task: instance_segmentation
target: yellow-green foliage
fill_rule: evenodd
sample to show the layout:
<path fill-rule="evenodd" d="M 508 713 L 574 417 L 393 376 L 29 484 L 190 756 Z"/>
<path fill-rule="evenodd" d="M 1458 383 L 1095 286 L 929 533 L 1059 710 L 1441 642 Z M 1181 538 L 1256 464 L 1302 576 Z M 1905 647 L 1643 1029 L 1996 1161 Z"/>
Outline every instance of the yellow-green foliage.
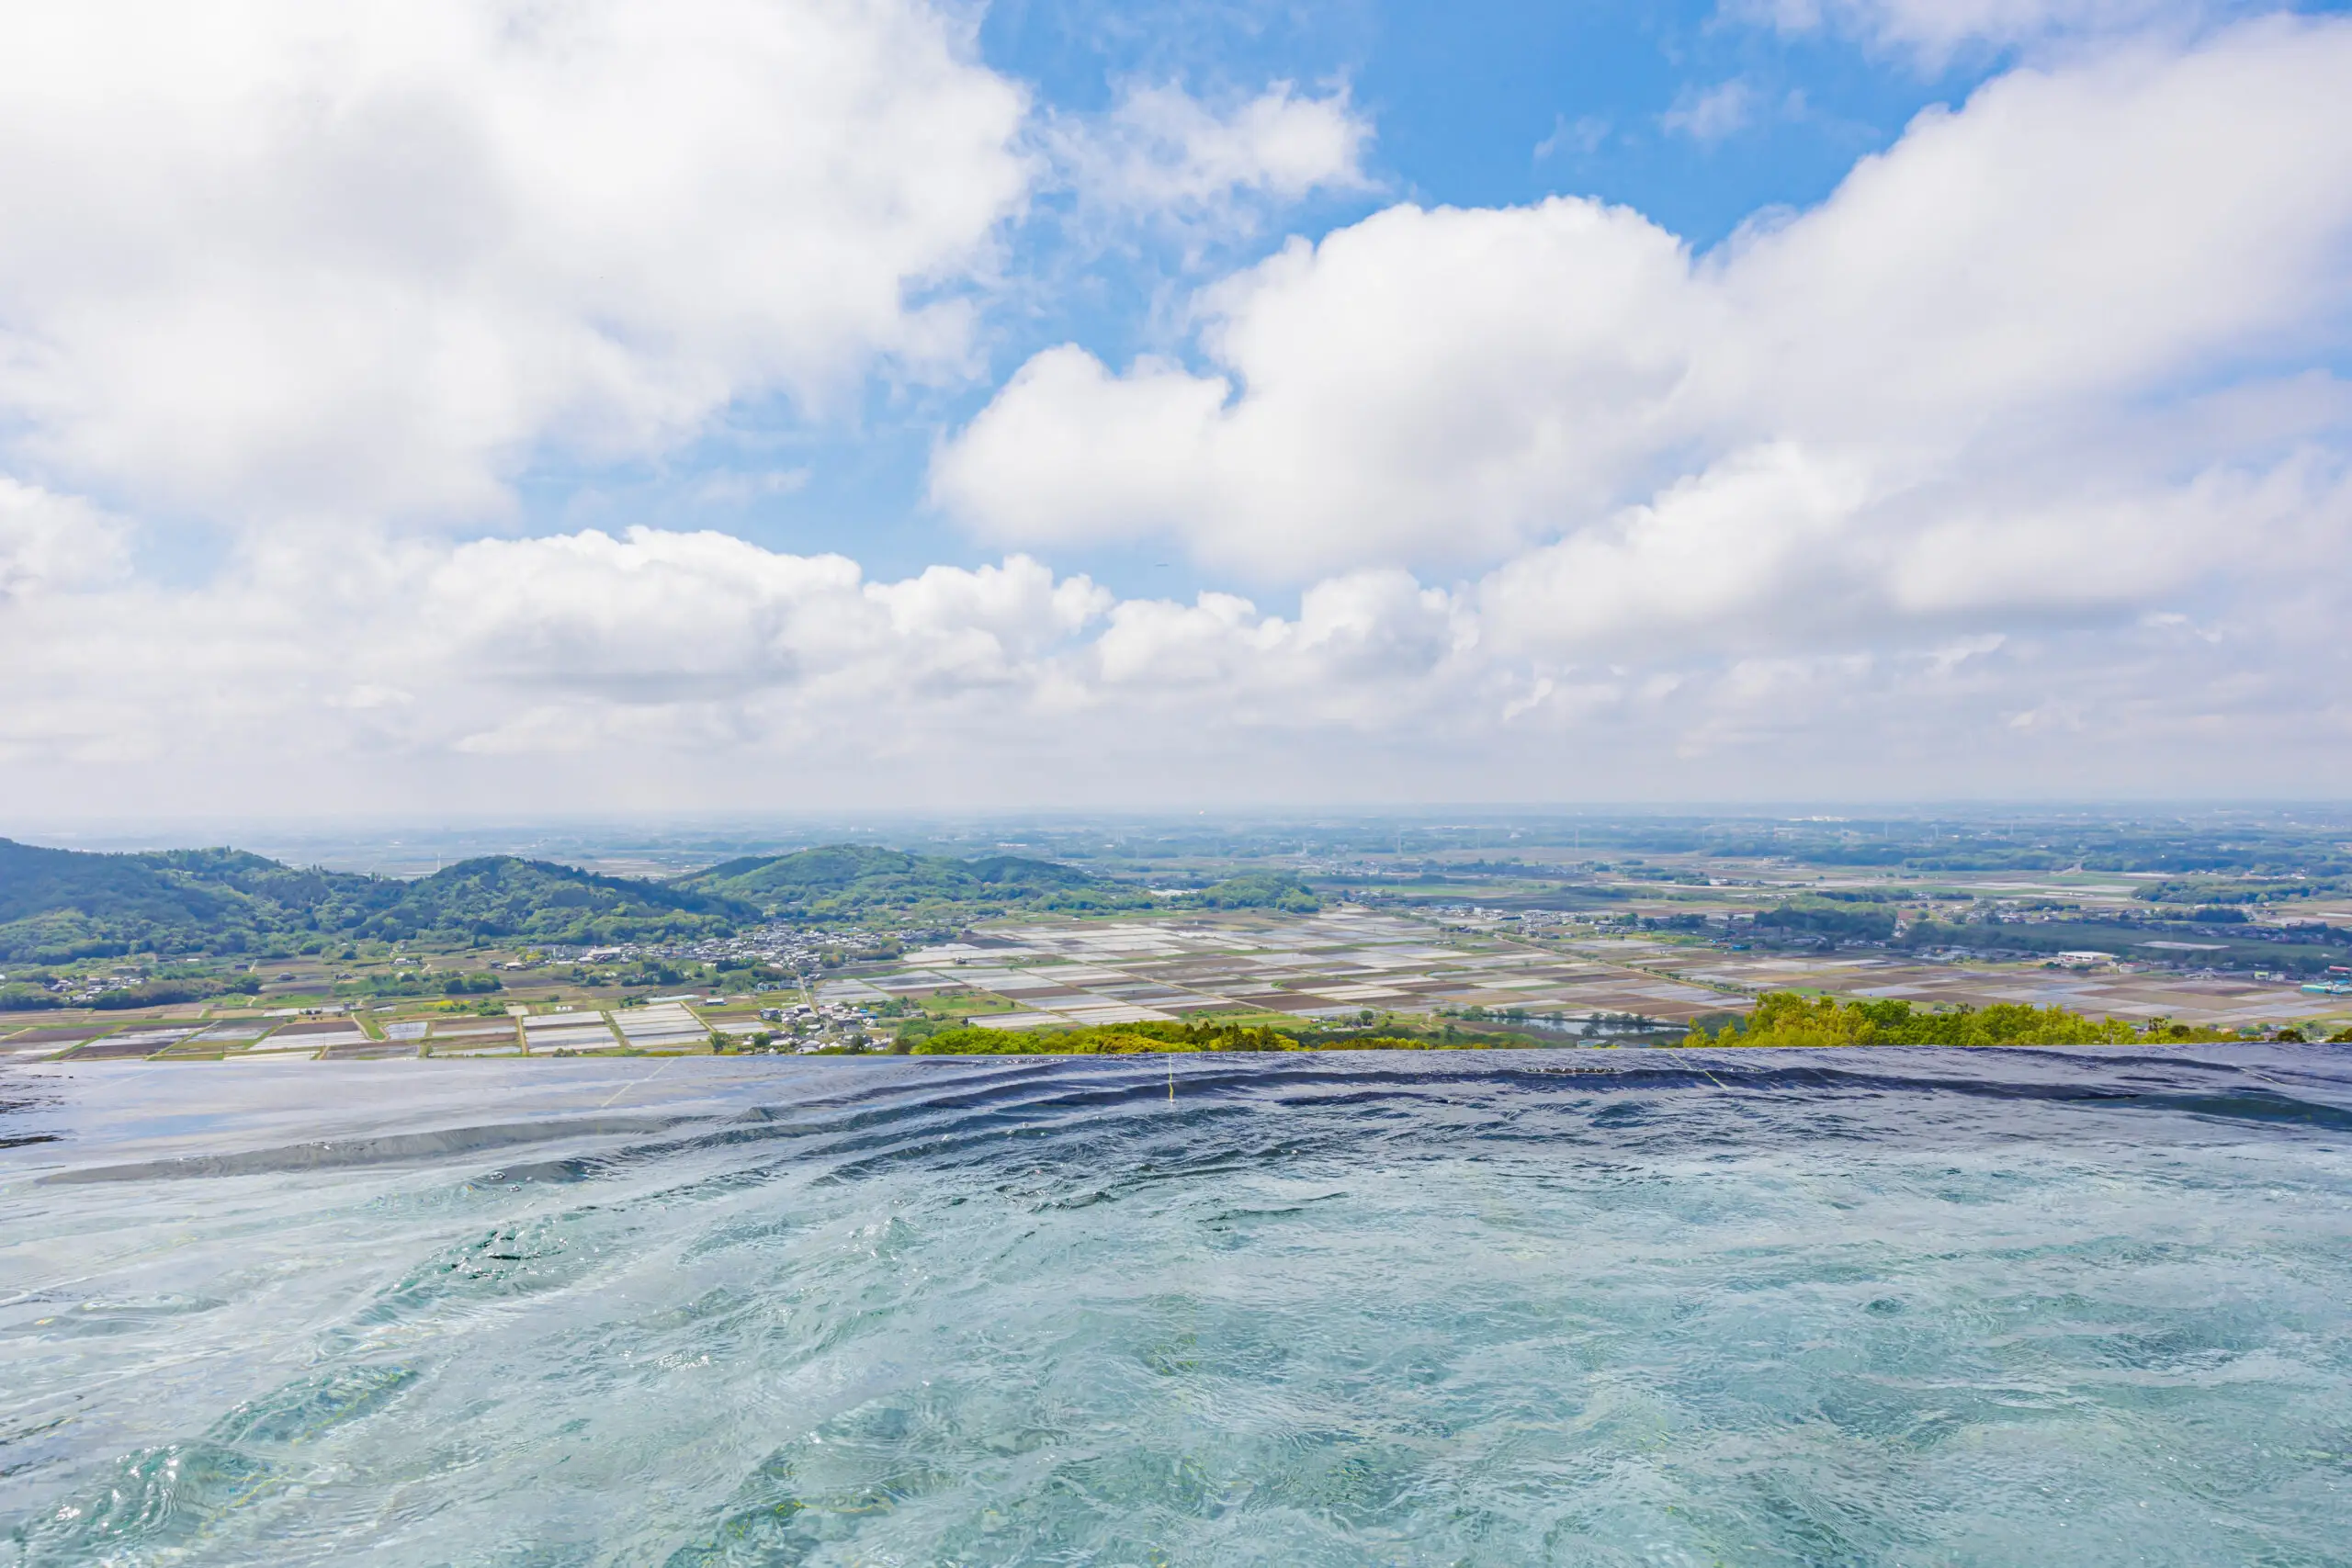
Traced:
<path fill-rule="evenodd" d="M 1899 1000 L 1844 1002 L 1784 992 L 1765 994 L 1745 1022 L 1729 1022 L 1717 1033 L 1696 1028 L 1681 1042 L 1685 1046 L 2042 1045 L 2188 1043 L 2234 1038 L 2222 1032 L 2158 1021 L 2142 1030 L 2119 1021 L 2096 1020 L 2065 1010 L 2014 1004 L 1926 1010 Z M 1522 1043 L 1509 1037 L 1416 1038 L 1399 1035 L 1300 1035 L 1263 1024 L 1146 1022 L 1019 1031 L 950 1027 L 924 1037 L 902 1039 L 899 1048 L 914 1055 L 1114 1055 L 1148 1053 L 1478 1049 Z"/>
<path fill-rule="evenodd" d="M 1057 1055 L 1219 1052 L 1284 1052 L 1306 1050 L 1419 1050 L 1482 1047 L 1491 1043 L 1476 1039 L 1443 1044 L 1399 1036 L 1356 1036 L 1313 1043 L 1272 1027 L 1231 1024 L 1144 1021 L 1135 1023 L 1020 1031 L 967 1028 L 946 1030 L 907 1044 L 907 1054 Z"/>
<path fill-rule="evenodd" d="M 1968 1046 L 2106 1044 L 2210 1041 L 2232 1038 L 2221 1032 L 2157 1021 L 2143 1031 L 2120 1021 L 2093 1019 L 2059 1008 L 2005 1003 L 1979 1009 L 1962 1007 L 1923 1011 L 1902 1000 L 1843 1002 L 1780 991 L 1762 996 L 1744 1023 L 1735 1020 L 1716 1033 L 1695 1028 L 1682 1043 L 1689 1047 L 1766 1046 L 1930 1045 Z"/>
<path fill-rule="evenodd" d="M 2237 1038 L 2230 1032 L 2207 1026 L 2190 1026 L 2158 1018 L 2132 1038 L 2143 1043 L 2172 1043 L 2213 1042 Z"/>

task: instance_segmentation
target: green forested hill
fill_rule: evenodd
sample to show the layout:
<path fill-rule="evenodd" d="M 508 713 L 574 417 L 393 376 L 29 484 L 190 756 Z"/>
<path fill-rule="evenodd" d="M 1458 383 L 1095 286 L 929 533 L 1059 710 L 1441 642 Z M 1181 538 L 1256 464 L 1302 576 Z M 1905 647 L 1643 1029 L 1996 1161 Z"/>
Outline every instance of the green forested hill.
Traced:
<path fill-rule="evenodd" d="M 360 939 L 592 944 L 675 942 L 724 934 L 764 919 L 826 921 L 964 920 L 1021 909 L 1102 910 L 1151 907 L 1150 896 L 1057 863 L 1003 854 L 968 861 L 857 846 L 834 846 L 728 863 L 665 883 L 597 874 L 549 863 L 501 855 L 470 860 L 413 881 L 290 867 L 257 855 L 224 849 L 108 854 L 42 848 L 0 840 L 0 962 L 51 964 L 131 953 L 239 954 L 292 951 L 308 942 Z"/>
<path fill-rule="evenodd" d="M 1296 874 L 1286 872 L 1250 872 L 1232 876 L 1175 901 L 1177 906 L 1213 908 L 1266 908 L 1295 913 L 1313 913 L 1321 908 L 1321 900 Z"/>
<path fill-rule="evenodd" d="M 781 855 L 734 860 L 673 881 L 672 887 L 748 901 L 774 919 L 813 921 L 876 919 L 885 916 L 922 920 L 963 920 L 1020 909 L 1085 911 L 1152 907 L 1149 895 L 1061 864 L 1005 854 L 969 861 L 863 846 L 833 845 Z"/>
<path fill-rule="evenodd" d="M 758 919 L 758 910 L 740 899 L 638 879 L 601 875 L 558 864 L 504 855 L 469 860 L 403 886 L 400 897 L 365 919 L 356 934 L 393 940 L 514 940 L 580 944 L 675 941 L 722 934 Z"/>
<path fill-rule="evenodd" d="M 356 925 L 398 897 L 405 885 L 382 879 L 292 868 L 258 856 L 226 849 L 106 854 L 42 848 L 0 839 L 0 959 L 47 963 L 137 951 L 240 953 L 294 933 L 343 931 Z"/>
<path fill-rule="evenodd" d="M 723 932 L 758 916 L 749 905 L 725 897 L 506 856 L 465 862 L 413 882 L 289 867 L 256 855 L 226 849 L 112 854 L 41 848 L 0 840 L 0 960 L 47 964 L 134 952 L 221 954 L 290 950 L 310 940 L 359 938 L 605 942 L 675 940 Z"/>

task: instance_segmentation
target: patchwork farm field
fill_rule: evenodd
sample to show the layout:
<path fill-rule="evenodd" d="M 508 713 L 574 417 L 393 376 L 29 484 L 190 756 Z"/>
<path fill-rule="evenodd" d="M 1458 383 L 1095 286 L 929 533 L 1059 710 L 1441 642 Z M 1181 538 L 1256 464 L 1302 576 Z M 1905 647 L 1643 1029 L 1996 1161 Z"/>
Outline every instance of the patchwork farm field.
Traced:
<path fill-rule="evenodd" d="M 714 1048 L 887 1050 L 908 1028 L 951 1023 L 1018 1031 L 1151 1021 L 1253 1021 L 1316 1028 L 1441 1017 L 1513 1034 L 1517 1043 L 1668 1043 L 1692 1022 L 1746 1011 L 1757 995 L 1781 990 L 1942 1007 L 2025 1003 L 2142 1023 L 2153 1019 L 2233 1031 L 2346 1021 L 2352 997 L 2309 994 L 2280 981 L 2031 963 L 1939 962 L 1893 953 L 1796 953 L 1741 951 L 1722 942 L 1555 928 L 1532 932 L 1340 904 L 1307 916 L 1253 910 L 1170 918 L 1029 918 L 978 926 L 959 939 L 831 968 L 811 983 L 616 1006 L 538 997 L 504 1006 L 503 1017 L 423 1001 L 375 1008 L 242 1010 L 191 1005 L 149 1016 L 102 1015 L 0 1026 L 0 1063 L 263 1060 L 707 1054 Z"/>

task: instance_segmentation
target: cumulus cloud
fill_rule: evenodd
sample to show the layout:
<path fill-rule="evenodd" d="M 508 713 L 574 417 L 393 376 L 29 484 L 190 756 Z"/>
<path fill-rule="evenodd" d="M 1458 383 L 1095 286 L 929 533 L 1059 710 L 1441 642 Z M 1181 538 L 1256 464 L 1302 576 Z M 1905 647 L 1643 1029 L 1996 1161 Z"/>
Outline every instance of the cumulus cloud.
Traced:
<path fill-rule="evenodd" d="M 1634 211 L 1566 198 L 1505 211 L 1396 207 L 1207 290 L 1199 367 L 1150 359 L 1116 374 L 1074 345 L 1038 355 L 937 457 L 933 497 L 983 537 L 1019 546 L 1172 536 L 1206 561 L 1274 581 L 1389 567 L 1471 573 L 1493 637 L 1555 655 L 1664 637 L 1721 649 L 1933 639 L 2018 623 L 2093 625 L 2215 586 L 2234 552 L 2277 564 L 2282 547 L 2343 549 L 2348 421 L 2330 365 L 2352 319 L 2352 23 L 2280 18 L 2221 33 L 2181 51 L 2141 44 L 1995 80 L 1957 110 L 1930 110 L 1812 211 L 1754 226 L 1703 257 Z"/>
<path fill-rule="evenodd" d="M 1046 662 L 1107 610 L 1107 595 L 1083 577 L 1058 577 L 1026 557 L 969 570 L 936 566 L 904 581 L 874 582 L 847 558 L 775 553 L 726 534 L 635 529 L 510 540 L 360 535 L 324 548 L 302 537 L 261 537 L 210 583 L 173 589 L 133 580 L 32 596 L 0 616 L 0 649 L 19 698 L 0 726 L 0 748 L 22 764 L 78 766 L 192 750 L 232 756 L 249 741 L 277 754 L 283 725 L 307 737 L 300 750 L 409 757 L 566 754 L 634 748 L 687 753 L 716 743 L 774 749 L 850 729 L 899 734 L 964 705 L 1034 701 Z"/>
<path fill-rule="evenodd" d="M 972 570 L 935 566 L 899 582 L 873 582 L 846 557 L 782 555 L 720 533 L 679 534 L 638 527 L 617 537 L 595 531 L 532 540 L 477 541 L 456 547 L 420 576 L 411 613 L 381 633 L 362 661 L 389 680 L 421 668 L 445 691 L 470 693 L 478 706 L 451 710 L 465 730 L 449 738 L 462 748 L 529 749 L 503 710 L 576 713 L 589 735 L 616 721 L 646 734 L 684 720 L 689 739 L 722 717 L 727 733 L 748 737 L 778 706 L 866 713 L 871 724 L 885 711 L 1035 686 L 1041 662 L 1105 612 L 1108 595 L 1083 577 L 1061 579 L 1023 556 Z"/>
<path fill-rule="evenodd" d="M 2021 770 L 2042 788 L 2263 789 L 2337 764 L 2352 734 L 2343 625 L 2352 596 L 2335 575 L 2201 614 L 2127 615 L 2099 632 L 2055 623 L 1858 649 L 1741 646 L 1738 637 L 1657 637 L 1653 623 L 1700 624 L 1746 602 L 1724 579 L 1752 570 L 1805 598 L 1804 559 L 1706 561 L 1705 531 L 1740 499 L 1824 515 L 1847 504 L 1846 479 L 1766 449 L 1744 456 L 1733 480 L 1689 485 L 1626 530 L 1661 534 L 1593 582 L 1541 556 L 1466 588 L 1440 587 L 1392 568 L 1335 574 L 1272 610 L 1232 592 L 1128 600 L 1024 557 L 876 581 L 845 557 L 780 554 L 721 534 L 635 530 L 464 543 L 386 535 L 326 550 L 298 536 L 256 539 L 212 582 L 177 587 L 100 577 L 0 603 L 0 664 L 12 673 L 0 747 L 19 813 L 153 810 L 159 773 L 185 813 L 395 809 L 426 789 L 448 809 L 1061 804 L 1845 795 L 1935 780 L 1939 791 L 2012 794 Z M 2290 773 L 2237 773 L 2256 755 Z"/>
<path fill-rule="evenodd" d="M 2188 28 L 2214 16 L 2252 8 L 2224 0 L 1735 0 L 1726 11 L 1792 33 L 1830 28 L 1877 46 L 1908 51 L 1932 67 L 1971 45 L 2000 48 L 2135 31 L 2156 27 Z"/>
<path fill-rule="evenodd" d="M 1197 692 L 1227 705 L 1227 718 L 1283 725 L 1306 722 L 1370 723 L 1384 729 L 1422 708 L 1459 673 L 1463 657 L 1475 647 L 1476 634 L 1453 595 L 1396 570 L 1356 572 L 1314 584 L 1302 595 L 1296 616 L 1268 615 L 1240 595 L 1206 591 L 1189 605 L 1167 600 L 1134 600 L 1115 604 L 1091 650 L 1088 674 L 1107 692 L 1161 695 Z"/>
<path fill-rule="evenodd" d="M 1036 354 L 934 457 L 932 496 L 1001 558 L 877 580 L 852 558 L 655 527 L 489 539 L 395 527 L 402 513 L 492 508 L 521 462 L 551 444 L 589 458 L 662 448 L 747 394 L 781 390 L 813 409 L 884 363 L 911 376 L 968 353 L 958 288 L 1041 175 L 1019 93 L 975 64 L 956 28 L 906 0 L 696 0 L 659 13 L 595 0 L 520 10 L 468 0 L 330 13 L 252 0 L 224 12 L 41 12 L 0 70 L 0 192 L 47 220 L 0 230 L 0 759 L 21 811 L 151 809 L 163 777 L 185 810 L 672 807 L 1672 796 L 1886 791 L 2242 787 L 2249 756 L 2337 788 L 2352 734 L 2345 547 L 2352 542 L 2352 394 L 2335 372 L 2352 321 L 2352 23 L 2290 17 L 2016 71 L 1917 122 L 1812 211 L 1762 218 L 1706 255 L 1632 209 L 1565 197 L 1510 210 L 1396 206 L 1204 288 L 1187 352 L 1113 367 L 1075 344 Z M 1366 127 L 1344 96 L 1282 88 L 1223 107 L 1139 88 L 1057 157 L 1102 208 L 1220 223 L 1316 189 L 1360 187 Z M 1046 553 L 1151 538 L 1180 540 L 1219 576 L 1190 599 L 1121 597 Z M 218 573 L 129 571 L 135 510 L 334 525 L 243 529 Z M 804 482 L 791 470 L 704 475 L 705 500 L 741 502 Z M 117 76 L 99 23 L 132 36 Z"/>
<path fill-rule="evenodd" d="M 1172 533 L 1214 563 L 1282 573 L 1493 554 L 1513 545 L 1560 509 L 1602 502 L 1646 462 L 1689 367 L 1688 257 L 1675 239 L 1629 210 L 1564 199 L 1521 210 L 1387 209 L 1311 247 L 1301 240 L 1207 296 L 1209 372 L 1149 359 L 1116 377 L 1075 344 L 1034 358 L 937 459 L 934 499 L 989 537 L 1046 545 Z"/>
<path fill-rule="evenodd" d="M 1016 144 L 1027 108 L 1019 89 L 976 62 L 961 28 L 922 0 L 684 0 L 656 7 L 609 0 L 368 0 L 330 6 L 253 0 L 195 7 L 136 0 L 17 9 L 0 53 L 0 398 L 17 469 L 150 505 L 234 520 L 493 510 L 509 478 L 547 443 L 594 461 L 662 448 L 741 395 L 778 390 L 814 407 L 848 393 L 879 359 L 922 376 L 964 364 L 970 320 L 951 286 L 985 262 L 994 228 L 1024 199 L 1030 166 Z"/>
<path fill-rule="evenodd" d="M 1655 502 L 1629 509 L 1610 525 L 1518 557 L 1483 580 L 1480 595 L 1501 647 L 1531 651 L 1600 647 L 1653 655 L 1704 628 L 1711 642 L 1736 644 L 1770 631 L 1780 612 L 1794 601 L 1813 617 L 1838 618 L 1843 598 L 1866 590 L 1867 564 L 1848 559 L 1842 548 L 1848 523 L 1868 496 L 1868 479 L 1855 469 L 1819 463 L 1794 446 L 1776 446 L 1736 454 L 1665 491 Z"/>
<path fill-rule="evenodd" d="M 76 497 L 58 495 L 0 475 L 0 602 L 65 589 L 82 588 L 119 578 L 129 567 L 127 525 Z"/>
<path fill-rule="evenodd" d="M 1172 85 L 1129 85 L 1106 115 L 1062 118 L 1047 138 L 1082 197 L 1100 206 L 1123 211 L 1182 217 L 1225 211 L 1238 199 L 1258 197 L 1292 202 L 1318 189 L 1361 189 L 1368 185 L 1362 160 L 1374 133 L 1370 122 L 1354 110 L 1344 89 L 1319 97 L 1299 94 L 1294 84 L 1281 81 L 1256 96 L 1219 108 Z"/>

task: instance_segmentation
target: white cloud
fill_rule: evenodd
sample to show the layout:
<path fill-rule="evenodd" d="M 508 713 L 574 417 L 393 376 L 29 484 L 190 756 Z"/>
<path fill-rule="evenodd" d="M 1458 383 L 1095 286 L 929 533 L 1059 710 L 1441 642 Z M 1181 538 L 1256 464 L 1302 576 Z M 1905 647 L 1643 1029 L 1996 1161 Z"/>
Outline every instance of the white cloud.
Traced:
<path fill-rule="evenodd" d="M 1745 79 L 1735 78 L 1706 89 L 1685 89 L 1660 121 L 1667 130 L 1686 136 L 1702 144 L 1714 144 L 1745 129 L 1755 120 L 1758 107 L 1756 91 Z"/>
<path fill-rule="evenodd" d="M 2160 27 L 2185 28 L 2218 15 L 2252 8 L 2228 0 L 1735 0 L 1725 10 L 1792 33 L 1830 28 L 1877 46 L 1906 51 L 1933 67 L 1969 45 L 2005 47 L 2130 32 Z"/>
<path fill-rule="evenodd" d="M 1319 189 L 1363 189 L 1369 185 L 1361 164 L 1374 132 L 1369 121 L 1354 110 L 1344 89 L 1320 97 L 1299 95 L 1292 83 L 1281 82 L 1256 96 L 1218 109 L 1173 85 L 1129 85 L 1108 113 L 1091 118 L 1064 117 L 1050 128 L 1046 142 L 1084 200 L 1112 211 L 1180 220 L 1232 219 L 1238 204 L 1255 197 L 1290 203 Z"/>
<path fill-rule="evenodd" d="M 1892 609 L 1899 615 L 1951 617 L 1996 613 L 2066 616 L 2083 612 L 2129 616 L 2194 584 L 2200 597 L 2219 598 L 2249 589 L 2256 597 L 2279 576 L 2300 570 L 2296 563 L 2337 553 L 2352 536 L 2352 479 L 2340 459 L 2303 450 L 2267 471 L 2210 468 L 2182 485 L 2151 492 L 2021 498 L 2012 506 L 1949 515 L 1902 542 L 1884 576 Z"/>
<path fill-rule="evenodd" d="M 0 717 L 0 754 L 30 773 L 188 757 L 217 774 L 259 763 L 267 796 L 327 759 L 364 771 L 377 761 L 411 771 L 469 756 L 595 755 L 625 780 L 650 756 L 683 765 L 714 747 L 787 754 L 797 746 L 821 747 L 821 760 L 871 759 L 877 738 L 899 744 L 966 709 L 1046 702 L 1052 661 L 1108 609 L 1108 596 L 1084 578 L 1059 578 L 1025 557 L 969 570 L 936 566 L 902 581 L 874 582 L 844 557 L 777 554 L 725 534 L 636 530 L 461 543 L 357 534 L 327 544 L 292 535 L 257 537 L 211 583 L 172 590 L 134 581 L 28 597 L 0 615 L 0 661 L 13 671 L 14 700 Z"/>
<path fill-rule="evenodd" d="M 1851 619 L 1847 601 L 1859 591 L 1870 564 L 1848 559 L 1843 547 L 1851 519 L 1870 497 L 1863 474 L 1818 463 L 1795 447 L 1781 446 L 1737 453 L 1703 473 L 1681 480 L 1645 505 L 1630 508 L 1610 525 L 1519 557 L 1486 578 L 1481 593 L 1501 646 L 1531 651 L 1599 648 L 1652 657 L 1702 631 L 1714 646 L 1736 645 L 1771 628 L 1792 602 L 1821 620 Z"/>
<path fill-rule="evenodd" d="M 1818 649 L 1741 637 L 1757 613 L 1729 578 L 1754 570 L 1804 607 L 1821 596 L 1804 549 L 1718 566 L 1705 547 L 1740 502 L 1831 516 L 1852 501 L 1845 478 L 1763 449 L 1622 525 L 1632 544 L 1618 557 L 1535 557 L 1466 590 L 1440 589 L 1392 568 L 1325 578 L 1274 613 L 1233 593 L 1128 601 L 1024 558 L 875 581 L 846 558 L 781 555 L 721 534 L 636 530 L 515 540 L 256 538 L 215 581 L 182 587 L 96 579 L 0 604 L 1 756 L 19 815 L 153 811 L 161 776 L 183 813 L 395 810 L 425 792 L 447 811 L 845 806 L 1671 797 L 1809 794 L 2098 789 L 2307 793 L 2346 784 L 2349 587 L 2329 572 L 2086 631 L 2053 625 Z"/>
<path fill-rule="evenodd" d="M 1491 558 L 1566 508 L 1605 503 L 1658 445 L 1657 428 L 1689 371 L 1688 258 L 1674 239 L 1629 210 L 1564 199 L 1514 211 L 1393 208 L 1310 247 L 1302 241 L 1209 294 L 1206 347 L 1220 374 L 1148 360 L 1117 378 L 1074 344 L 1038 355 L 936 460 L 934 498 L 988 536 L 1039 545 L 1174 533 L 1216 564 L 1296 575 L 1351 565 Z"/>
<path fill-rule="evenodd" d="M 853 702 L 900 702 L 927 690 L 961 691 L 1014 683 L 1035 660 L 1102 615 L 1106 597 L 1083 577 L 1061 581 L 1026 557 L 971 570 L 937 566 L 899 583 L 870 583 L 847 558 L 780 555 L 723 533 L 678 534 L 637 527 L 617 537 L 594 531 L 549 538 L 478 541 L 455 548 L 419 582 L 413 647 L 406 626 L 389 629 L 390 643 L 375 656 L 388 674 L 432 660 L 448 682 L 565 694 L 589 705 L 655 710 L 704 704 L 732 705 L 787 690 Z"/>
<path fill-rule="evenodd" d="M 1110 693 L 1195 694 L 1225 706 L 1227 722 L 1340 724 L 1386 729 L 1421 709 L 1458 673 L 1476 641 L 1476 631 L 1450 593 L 1423 586 L 1404 571 L 1357 572 L 1318 582 L 1305 592 L 1295 617 L 1262 615 L 1251 601 L 1223 592 L 1204 592 L 1191 606 L 1159 599 L 1116 604 L 1092 649 L 1091 677 Z"/>
<path fill-rule="evenodd" d="M 1533 161 L 1540 163 L 1560 155 L 1589 155 L 1604 143 L 1611 130 L 1610 123 L 1605 118 L 1589 115 L 1580 117 L 1572 122 L 1563 114 L 1556 115 L 1553 132 L 1536 144 L 1532 153 Z"/>
<path fill-rule="evenodd" d="M 975 62 L 962 29 L 922 0 L 684 0 L 656 7 L 607 0 L 368 0 L 322 7 L 292 0 L 235 0 L 198 7 L 143 0 L 13 8 L 0 38 L 0 401 L 19 469 L 153 505 L 233 520 L 495 510 L 508 478 L 545 442 L 594 460 L 656 450 L 689 434 L 734 397 L 776 389 L 814 406 L 849 392 L 879 357 L 922 375 L 962 365 L 968 312 L 931 291 L 984 265 L 994 228 L 1023 200 L 1031 170 L 1015 144 L 1026 110 L 1021 91 Z"/>
<path fill-rule="evenodd" d="M 2352 419 L 2327 367 L 2352 320 L 2352 22 L 2277 19 L 2216 35 L 2182 52 L 2137 44 L 2062 69 L 2020 71 L 1989 84 L 1958 111 L 1928 113 L 1813 211 L 1757 226 L 1702 259 L 1636 213 L 1565 198 L 1511 210 L 1391 209 L 1310 246 L 1303 243 L 1206 292 L 1203 368 L 1149 360 L 1116 376 L 1075 346 L 1039 355 L 937 457 L 934 498 L 986 538 L 1014 546 L 1172 535 L 1205 561 L 1273 579 L 1397 567 L 1477 573 L 1492 635 L 1555 650 L 1671 637 L 1714 648 L 1850 646 L 2030 623 L 2097 625 L 2203 586 L 2240 551 L 2290 571 L 2286 545 L 2342 554 Z"/>
<path fill-rule="evenodd" d="M 128 530 L 123 524 L 74 497 L 58 495 L 0 475 L 0 602 L 65 589 L 83 588 L 118 579 L 129 570 Z"/>
<path fill-rule="evenodd" d="M 99 110 L 79 103 L 105 57 L 74 14 L 40 14 L 54 115 L 44 121 L 31 67 L 1 63 L 0 190 L 62 222 L 0 231 L 0 391 L 29 482 L 0 479 L 0 763 L 19 812 L 153 810 L 164 778 L 182 811 L 482 809 L 1668 797 L 1731 795 L 2351 788 L 2352 578 L 2352 392 L 2333 374 L 2352 322 L 2352 23 L 2284 20 L 2011 74 L 1917 124 L 1811 212 L 1762 219 L 1704 257 L 1635 211 L 1566 198 L 1507 211 L 1395 207 L 1204 290 L 1197 360 L 1144 358 L 1117 372 L 1075 344 L 1036 355 L 935 460 L 933 495 L 1005 556 L 877 581 L 845 556 L 783 554 L 724 534 L 637 529 L 464 541 L 380 525 L 248 529 L 210 581 L 172 583 L 127 572 L 129 525 L 75 492 L 258 518 L 488 506 L 526 446 L 649 450 L 757 387 L 820 400 L 874 364 L 955 361 L 965 323 L 922 291 L 975 266 L 1025 187 L 1018 94 L 968 62 L 953 30 L 908 5 L 696 3 L 681 30 L 624 58 L 603 7 L 493 14 L 441 0 L 382 13 L 232 10 L 208 30 L 168 12 Z M 1346 101 L 1279 90 L 1235 112 L 1140 93 L 1094 152 L 1121 197 L 1194 223 L 1361 177 L 1362 130 Z M 1124 598 L 1022 551 L 1170 536 L 1227 575 L 1192 599 Z M 705 475 L 703 500 L 736 502 L 801 482 L 792 471 Z"/>

